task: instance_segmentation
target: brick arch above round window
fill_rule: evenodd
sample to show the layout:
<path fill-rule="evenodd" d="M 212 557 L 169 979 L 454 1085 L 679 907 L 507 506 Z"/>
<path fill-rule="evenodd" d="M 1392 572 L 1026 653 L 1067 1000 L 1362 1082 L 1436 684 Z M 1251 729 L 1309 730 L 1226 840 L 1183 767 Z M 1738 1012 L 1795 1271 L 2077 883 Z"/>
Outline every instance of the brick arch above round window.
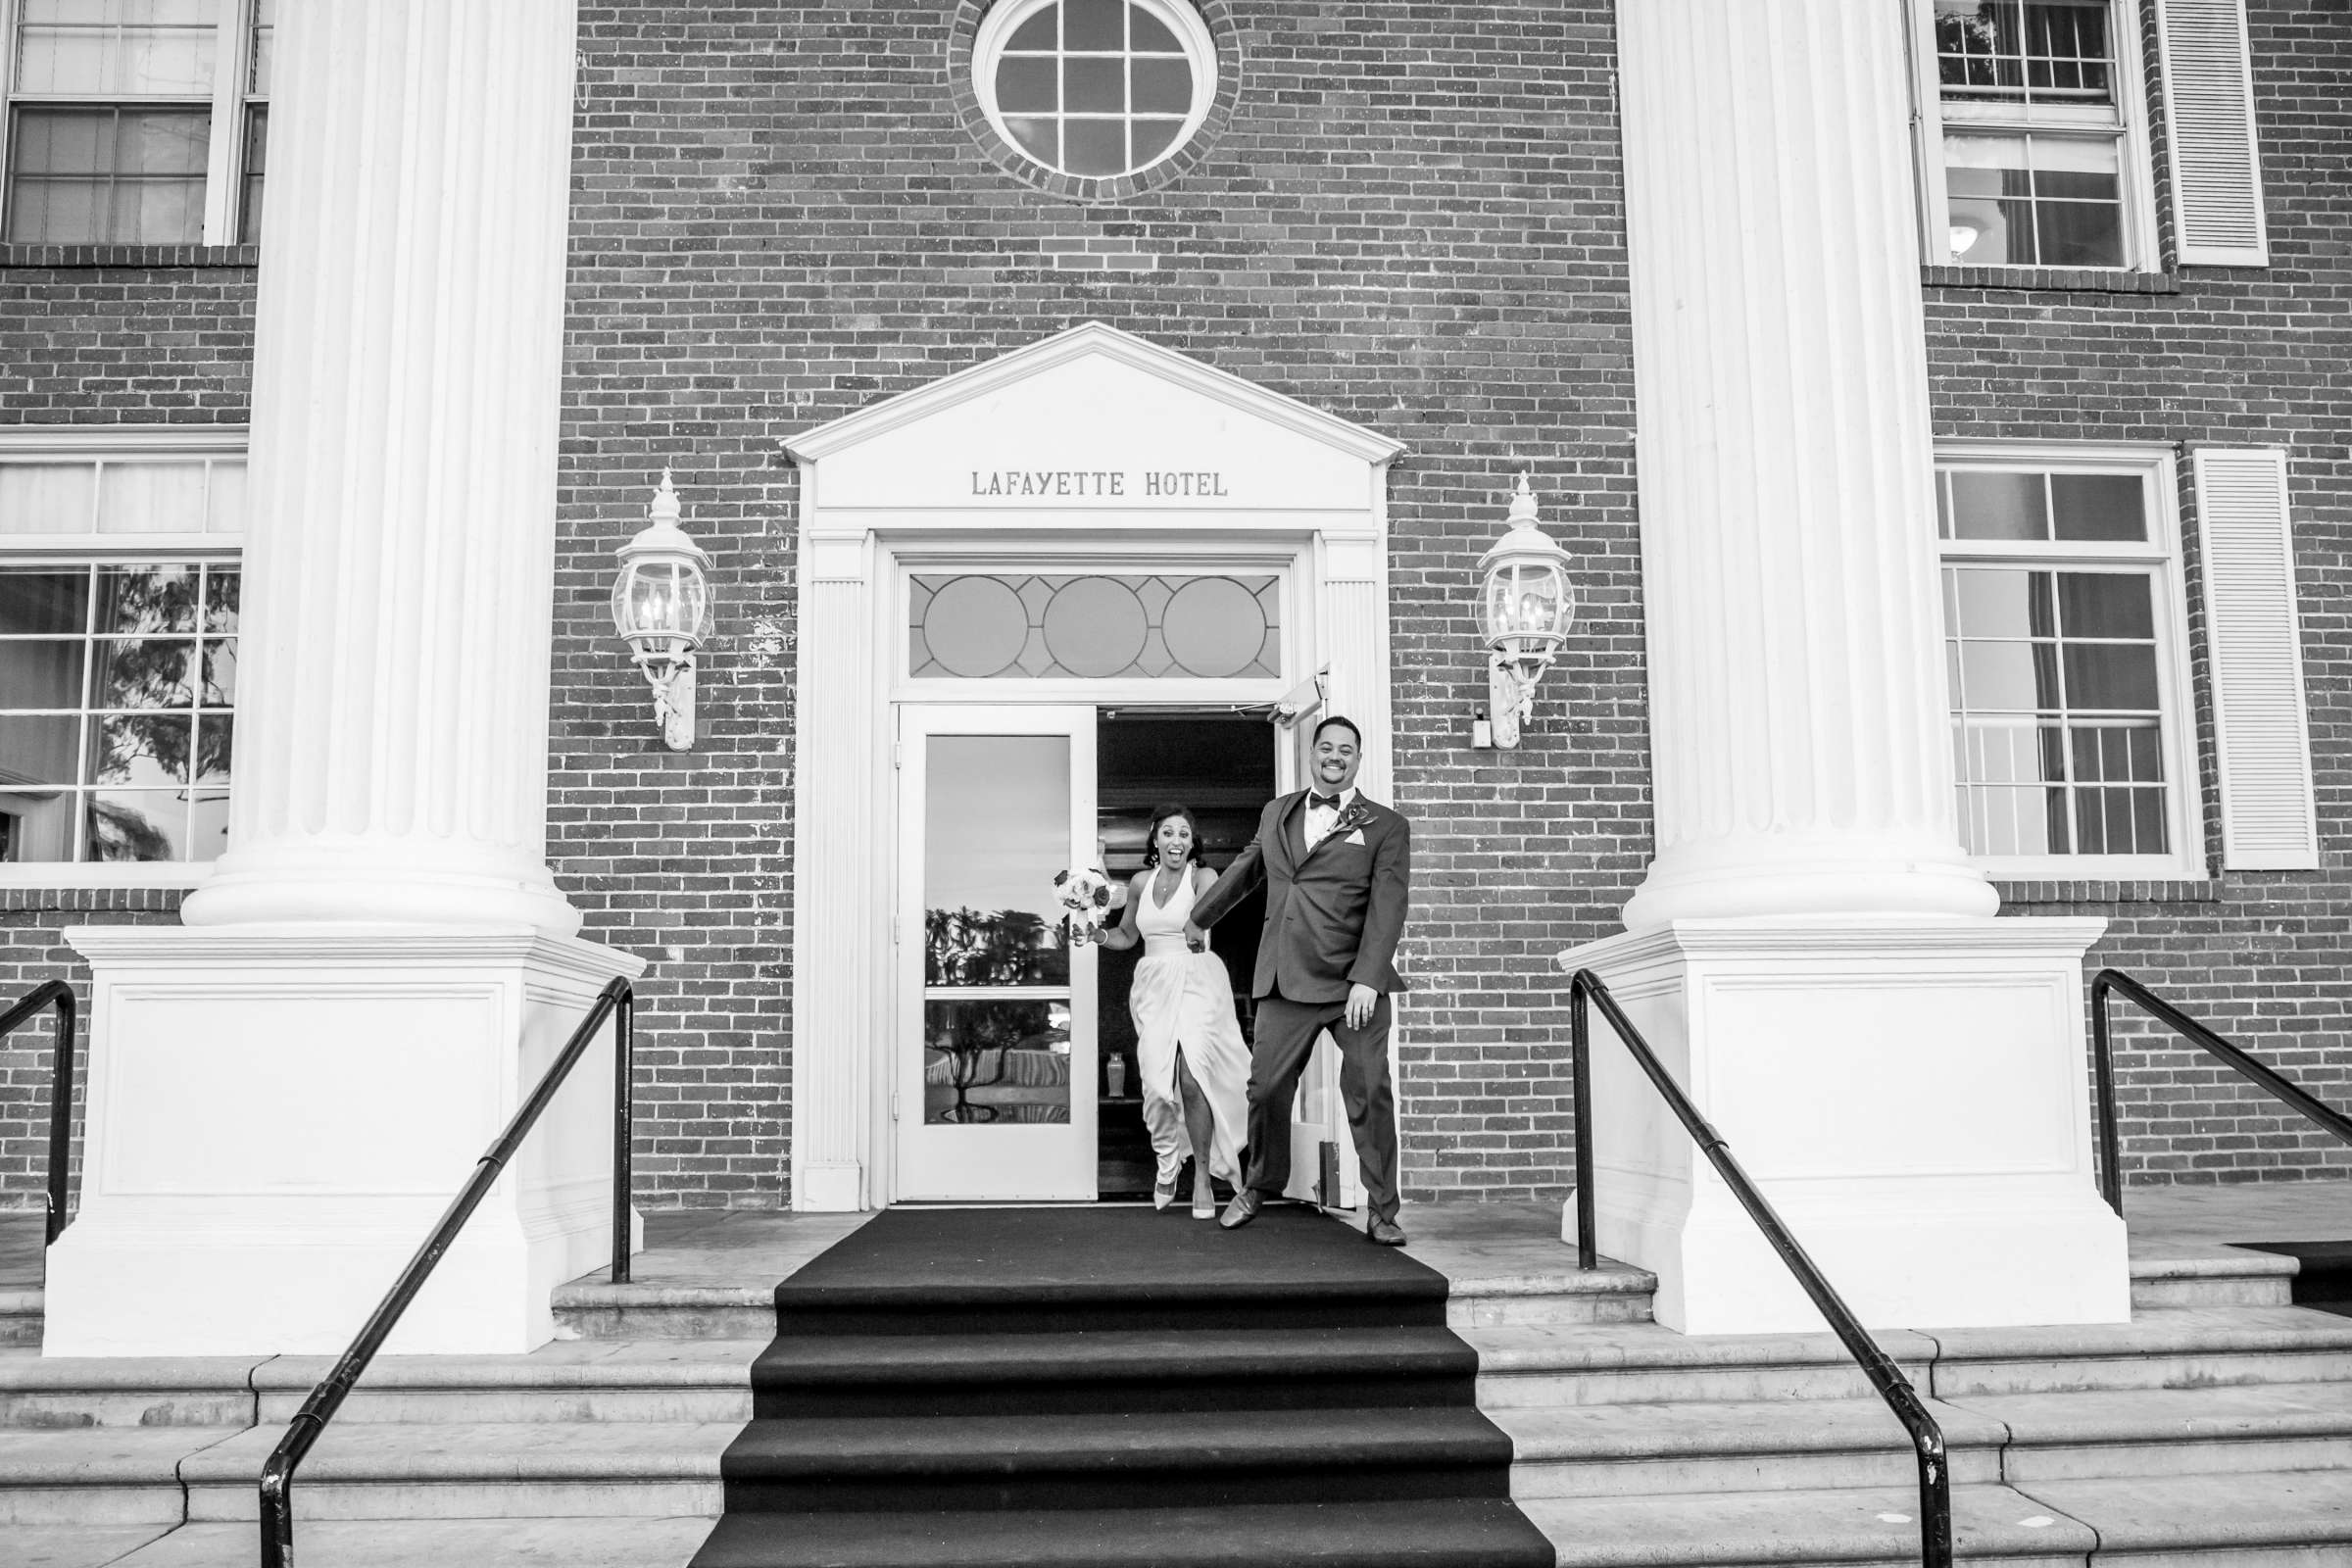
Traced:
<path fill-rule="evenodd" d="M 1129 0 L 1149 13 L 1189 14 L 1204 31 L 1214 59 L 1214 82 L 1209 102 L 1195 125 L 1171 152 L 1135 172 L 1100 176 L 1072 173 L 1047 167 L 1007 138 L 982 101 L 979 51 L 988 18 L 998 13 L 1023 13 L 1004 32 L 1017 34 L 1032 14 L 1050 12 L 1055 0 L 959 0 L 953 31 L 950 81 L 955 107 L 979 150 L 996 167 L 1022 183 L 1054 197 L 1078 203 L 1113 203 L 1167 186 L 1197 169 L 1232 118 L 1242 68 L 1239 31 L 1226 0 Z"/>

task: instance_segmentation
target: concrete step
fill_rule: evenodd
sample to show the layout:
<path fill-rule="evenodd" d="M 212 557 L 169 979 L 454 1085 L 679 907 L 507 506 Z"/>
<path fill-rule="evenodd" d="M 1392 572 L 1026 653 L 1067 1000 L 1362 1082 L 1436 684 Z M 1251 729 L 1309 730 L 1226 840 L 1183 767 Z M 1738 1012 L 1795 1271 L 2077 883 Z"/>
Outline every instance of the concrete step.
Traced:
<path fill-rule="evenodd" d="M 42 1336 L 44 1320 L 44 1292 L 39 1289 L 0 1289 L 0 1347 L 38 1346 Z"/>
<path fill-rule="evenodd" d="M 2000 1463 L 2001 1479 L 2029 1489 L 2044 1481 L 2178 1476 L 2200 1482 L 2230 1474 L 2335 1470 L 2352 1475 L 2352 1382 L 2328 1384 L 1976 1396 L 1934 1406 L 1940 1419 L 1947 1408 L 1996 1423 L 2008 1433 Z"/>
<path fill-rule="evenodd" d="M 1603 1259 L 1600 1267 L 1588 1273 L 1570 1267 L 1489 1276 L 1455 1275 L 1449 1279 L 1447 1325 L 1454 1328 L 1649 1322 L 1656 1278 L 1648 1272 Z"/>
<path fill-rule="evenodd" d="M 2299 1267 L 2295 1258 L 2233 1248 L 2221 1248 L 2212 1255 L 2155 1258 L 2134 1256 L 2131 1261 L 2131 1288 L 2133 1312 L 2174 1308 L 2291 1305 L 2291 1288 Z"/>
<path fill-rule="evenodd" d="M 1457 1330 L 1479 1354 L 1477 1401 L 1482 1409 L 1495 1410 L 1559 1405 L 1712 1401 L 1870 1398 L 1872 1388 L 1840 1342 L 1832 1334 L 1688 1337 L 1649 1322 L 1590 1325 L 1523 1325 Z M 1875 1338 L 1924 1394 L 1936 1343 L 1925 1336 L 1887 1330 Z"/>
<path fill-rule="evenodd" d="M 257 1405 L 252 1379 L 259 1361 L 253 1357 L 195 1357 L 44 1358 L 34 1347 L 0 1348 L 0 1429 L 38 1429 L 193 1427 L 239 1427 L 253 1424 Z"/>
<path fill-rule="evenodd" d="M 0 1524 L 111 1527 L 176 1523 L 185 1516 L 180 1468 L 195 1455 L 236 1438 L 237 1428 L 184 1427 L 116 1427 L 70 1430 L 15 1429 L 0 1431 Z"/>
<path fill-rule="evenodd" d="M 1917 1466 L 1906 1433 L 1881 1400 L 1867 1399 L 1563 1406 L 1492 1412 L 1514 1443 L 1513 1494 L 1522 1497 L 1583 1497 L 1831 1489 L 1842 1486 L 1896 1488 L 1916 1482 Z M 1945 1438 L 1953 1482 L 1959 1485 L 2160 1476 L 2210 1477 L 2223 1474 L 2352 1468 L 2352 1383 L 2325 1385 L 2022 1396 L 1929 1402 Z"/>
<path fill-rule="evenodd" d="M 2352 1319 L 2296 1307 L 2156 1309 L 2128 1324 L 1982 1330 L 1880 1331 L 1874 1337 L 1921 1392 L 1941 1397 L 2082 1391 L 2328 1383 L 2352 1379 Z M 1868 1398 L 1874 1393 L 1841 1344 L 1832 1334 L 1687 1337 L 1649 1323 L 1483 1326 L 1458 1331 L 1479 1354 L 1478 1403 L 1488 1409 L 1622 1403 Z"/>
<path fill-rule="evenodd" d="M 560 1340 L 771 1340 L 777 1331 L 773 1285 L 695 1284 L 613 1284 L 582 1280 L 557 1287 L 551 1300 Z"/>
<path fill-rule="evenodd" d="M 2139 1313 L 2130 1324 L 1933 1331 L 1937 1348 L 1931 1392 L 1941 1399 L 1971 1396 L 2341 1382 L 2352 1377 L 2352 1319 L 2299 1307 L 2176 1308 Z"/>
<path fill-rule="evenodd" d="M 558 1342 L 524 1355 L 386 1355 L 375 1358 L 337 1414 L 335 1425 L 392 1422 L 501 1423 L 557 1422 L 695 1424 L 750 1421 L 753 1404 L 750 1367 L 768 1342 L 662 1340 Z M 254 1368 L 253 1380 L 260 1396 L 259 1419 L 266 1424 L 287 1422 L 335 1363 L 324 1357 L 280 1357 Z"/>
<path fill-rule="evenodd" d="M 2123 1479 L 1955 1487 L 1956 1543 L 1961 1557 L 2010 1568 L 2075 1568 L 2112 1560 L 2137 1568 L 2304 1568 L 2344 1562 L 2352 1548 L 2352 1473 L 2293 1472 L 2196 1478 Z M 1899 1488 L 1527 1500 L 1521 1507 L 1557 1546 L 1562 1568 L 1760 1568 L 1764 1565 L 1835 1565 L 1838 1568 L 1915 1568 L 1920 1560 L 1917 1489 Z"/>
<path fill-rule="evenodd" d="M 715 1515 L 722 1509 L 719 1455 L 743 1429 L 741 1422 L 674 1423 L 636 1422 L 338 1423 L 318 1443 L 299 1472 L 295 1490 L 297 1516 L 306 1519 L 431 1519 L 614 1516 L 644 1519 Z M 187 1456 L 181 1464 L 190 1522 L 251 1520 L 258 1514 L 256 1485 L 262 1464 L 283 1436 L 282 1426 L 256 1427 Z"/>
<path fill-rule="evenodd" d="M 482 1520 L 357 1521 L 311 1520 L 298 1514 L 295 1539 L 298 1561 L 339 1568 L 686 1568 L 715 1520 L 696 1517 L 663 1519 L 560 1518 Z M 250 1522 L 128 1527 L 40 1526 L 12 1529 L 1 1545 L 12 1568 L 253 1568 L 257 1549 Z"/>

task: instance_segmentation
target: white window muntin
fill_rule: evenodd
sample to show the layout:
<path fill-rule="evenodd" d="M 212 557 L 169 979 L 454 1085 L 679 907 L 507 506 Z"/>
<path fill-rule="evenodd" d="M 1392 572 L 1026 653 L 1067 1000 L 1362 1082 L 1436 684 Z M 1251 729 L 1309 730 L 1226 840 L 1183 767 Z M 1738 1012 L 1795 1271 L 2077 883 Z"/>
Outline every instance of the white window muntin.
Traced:
<path fill-rule="evenodd" d="M 0 567 L 57 567 L 82 572 L 140 562 L 239 569 L 243 542 L 247 431 L 240 426 L 190 427 L 24 428 L 0 431 Z M 209 874 L 211 860 L 182 859 L 143 861 L 0 860 L 0 888 L 194 887 Z M 93 675 L 86 650 L 81 698 L 70 710 L 85 726 L 100 710 L 86 699 Z M 45 503 L 56 525 L 28 529 L 21 505 Z M 216 809 L 225 787 L 216 783 L 190 784 Z M 219 705 L 207 705 L 199 688 L 190 707 L 190 721 Z M 82 503 L 58 510 L 57 499 L 78 492 Z M 200 630 L 187 642 L 231 641 Z M 60 482 L 74 470 L 87 475 L 86 485 Z M 127 482 L 110 498 L 109 475 Z M 77 820 L 72 830 L 78 848 L 85 825 Z M 74 790 L 81 795 L 96 787 L 77 779 Z M 86 729 L 75 745 L 86 752 Z M 193 672 L 200 689 L 202 663 Z"/>
<path fill-rule="evenodd" d="M 1947 472 L 2136 477 L 2149 528 L 2144 541 L 2005 540 L 1938 539 L 1939 582 L 1946 567 L 2013 565 L 2039 571 L 2100 572 L 2135 575 L 2149 582 L 2159 707 L 2158 743 L 2165 785 L 2164 823 L 2169 849 L 2162 855 L 1977 855 L 1975 862 L 1994 877 L 2054 880 L 2203 879 L 2210 874 L 2203 849 L 2202 791 L 2195 751 L 2175 457 L 2171 447 L 2125 444 L 2091 446 L 2054 443 L 1941 442 L 1936 454 L 1939 494 Z M 1955 802 L 1966 842 L 1966 781 L 1955 776 Z M 1968 744 L 1962 714 L 1954 712 L 1955 752 Z"/>
<path fill-rule="evenodd" d="M 1305 564 L 1298 555 L 1220 551 L 1209 545 L 1195 553 L 1173 554 L 1154 544 L 1092 546 L 1069 540 L 1043 544 L 1035 551 L 957 552 L 904 542 L 894 551 L 891 612 L 880 629 L 889 641 L 878 650 L 892 675 L 893 700 L 1020 702 L 1114 701 L 1144 704 L 1270 703 L 1286 695 L 1298 680 L 1288 672 L 1304 668 L 1315 637 L 1310 605 L 1301 590 Z M 1274 576 L 1278 581 L 1282 676 L 1265 679 L 1172 677 L 1001 679 L 912 675 L 908 667 L 913 576 L 1003 574 L 1068 576 Z"/>
<path fill-rule="evenodd" d="M 1202 19 L 1186 0 L 1126 0 L 1169 29 L 1191 75 L 1190 103 L 1167 143 L 1154 154 L 1107 174 L 1089 174 L 1084 177 L 1111 177 L 1142 172 L 1175 156 L 1195 138 L 1214 102 L 1217 84 L 1216 46 Z M 984 16 L 975 35 L 972 60 L 974 91 L 991 126 L 1009 148 L 1030 162 L 1055 172 L 1075 173 L 1065 153 L 1059 160 L 1044 158 L 1026 144 L 1000 102 L 999 70 L 1010 44 L 1035 16 L 1061 6 L 1065 0 L 1007 0 Z M 1168 117 L 1130 110 L 1122 117 L 1065 109 L 1050 117 L 1058 121 L 1160 120 Z M 1083 51 L 1074 57 L 1058 43 L 1051 53 L 1057 72 L 1066 74 L 1070 58 L 1132 58 L 1132 51 Z"/>
<path fill-rule="evenodd" d="M 209 83 L 122 81 L 85 82 L 24 79 L 24 28 L 61 26 L 93 31 L 133 25 L 121 0 L 105 0 L 86 18 L 63 0 L 0 0 L 0 237 L 15 236 L 16 149 L 12 144 L 20 109 L 75 106 L 178 109 L 209 114 L 203 216 L 198 243 L 216 247 L 254 242 L 258 234 L 260 167 L 274 42 L 275 0 L 180 0 L 179 7 L 210 41 L 199 53 L 211 74 Z M 94 243 L 186 243 L 136 238 Z M 24 243 L 64 243 L 27 237 Z"/>
<path fill-rule="evenodd" d="M 2154 270 L 2159 263 L 2137 0 L 2106 0 L 2109 46 L 2109 102 L 2097 102 L 2080 91 L 2034 88 L 2020 96 L 1943 88 L 1936 28 L 1938 0 L 1912 0 L 1914 76 L 1923 259 L 1929 266 L 2081 267 L 2081 263 L 1986 262 L 1958 251 L 1950 208 L 1946 134 L 1986 139 L 2013 138 L 2049 147 L 2052 168 L 2097 163 L 2099 150 L 2111 148 L 2117 169 L 2123 259 L 2097 270 Z"/>

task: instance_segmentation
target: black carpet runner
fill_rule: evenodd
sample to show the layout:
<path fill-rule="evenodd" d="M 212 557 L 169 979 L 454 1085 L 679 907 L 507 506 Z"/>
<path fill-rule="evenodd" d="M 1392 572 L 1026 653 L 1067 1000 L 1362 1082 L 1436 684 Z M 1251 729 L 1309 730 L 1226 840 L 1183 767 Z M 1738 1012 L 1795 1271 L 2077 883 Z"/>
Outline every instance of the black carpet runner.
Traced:
<path fill-rule="evenodd" d="M 1551 1568 L 1556 1552 L 1509 1501 L 1510 1441 L 1474 1408 L 1475 1352 L 1445 1327 L 1446 1282 L 1433 1270 L 1307 1208 L 1276 1207 L 1240 1232 L 1140 1208 L 887 1210 L 776 1289 L 779 1336 L 754 1364 L 755 1419 L 724 1454 L 725 1512 L 692 1568 L 1141 1568 L 1315 1563 L 1381 1568 Z"/>

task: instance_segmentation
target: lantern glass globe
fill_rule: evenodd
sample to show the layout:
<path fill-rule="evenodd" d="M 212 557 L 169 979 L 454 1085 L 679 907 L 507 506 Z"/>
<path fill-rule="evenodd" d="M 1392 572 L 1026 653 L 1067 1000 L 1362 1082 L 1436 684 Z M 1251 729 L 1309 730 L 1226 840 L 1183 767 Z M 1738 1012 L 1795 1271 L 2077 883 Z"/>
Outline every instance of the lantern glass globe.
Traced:
<path fill-rule="evenodd" d="M 648 555 L 627 563 L 614 589 L 612 603 L 616 632 L 625 639 L 649 638 L 702 640 L 710 631 L 709 590 L 699 564 L 687 556 L 663 553 Z"/>

